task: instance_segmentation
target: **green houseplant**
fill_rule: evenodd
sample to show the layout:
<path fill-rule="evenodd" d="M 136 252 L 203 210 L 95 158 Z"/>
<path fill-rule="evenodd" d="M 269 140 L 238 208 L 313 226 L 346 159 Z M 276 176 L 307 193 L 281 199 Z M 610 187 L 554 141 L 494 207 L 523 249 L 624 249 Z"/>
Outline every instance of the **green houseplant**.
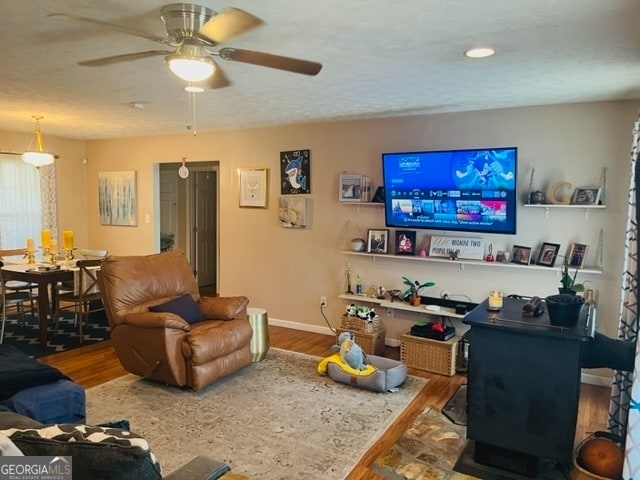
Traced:
<path fill-rule="evenodd" d="M 420 298 L 419 293 L 422 288 L 434 286 L 436 282 L 427 282 L 421 283 L 418 281 L 413 281 L 403 276 L 403 283 L 409 287 L 403 294 L 403 298 L 406 300 L 408 299 L 413 306 L 420 306 Z"/>
<path fill-rule="evenodd" d="M 570 275 L 568 261 L 565 257 L 561 273 L 561 277 L 560 281 L 561 285 L 558 289 L 560 294 L 574 294 L 584 291 L 584 285 L 581 283 L 576 283 L 576 279 L 578 271 L 578 267 L 577 266 L 572 276 L 571 273 Z"/>

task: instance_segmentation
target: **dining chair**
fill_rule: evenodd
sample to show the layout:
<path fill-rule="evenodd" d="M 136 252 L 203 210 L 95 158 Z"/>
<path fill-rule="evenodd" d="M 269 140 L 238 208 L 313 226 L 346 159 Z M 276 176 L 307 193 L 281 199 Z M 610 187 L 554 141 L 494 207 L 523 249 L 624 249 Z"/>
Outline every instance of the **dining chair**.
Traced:
<path fill-rule="evenodd" d="M 2 285 L 6 288 L 9 293 L 16 292 L 22 292 L 27 291 L 31 297 L 30 302 L 31 310 L 35 312 L 35 307 L 37 295 L 33 290 L 37 288 L 37 284 L 34 283 L 16 280 L 8 280 L 7 282 L 3 282 Z M 18 249 L 0 249 L 0 261 L 8 257 L 24 257 L 25 253 L 25 248 L 20 248 Z"/>
<path fill-rule="evenodd" d="M 105 259 L 108 255 L 108 250 L 92 249 L 78 249 L 76 253 L 80 259 L 88 260 L 91 259 Z M 57 284 L 56 287 L 58 294 L 65 292 L 73 291 L 75 288 L 74 281 L 66 281 Z"/>
<path fill-rule="evenodd" d="M 7 320 L 7 311 L 9 307 L 15 307 L 17 312 L 22 320 L 24 321 L 24 303 L 33 301 L 33 294 L 28 291 L 11 291 L 5 287 L 5 284 L 2 273 L 2 269 L 4 266 L 4 262 L 0 258 L 0 296 L 1 300 L 2 322 L 0 329 L 0 344 L 2 344 L 4 336 L 6 320 Z"/>
<path fill-rule="evenodd" d="M 60 291 L 56 297 L 54 309 L 55 325 L 55 331 L 58 332 L 59 322 L 60 316 L 62 311 L 74 309 L 74 325 L 78 325 L 80 343 L 83 343 L 83 325 L 87 322 L 89 314 L 95 312 L 103 310 L 102 299 L 97 280 L 97 273 L 101 266 L 103 259 L 99 258 L 100 259 L 78 260 L 76 264 L 77 269 L 74 274 L 74 286 L 73 291 Z M 99 301 L 100 307 L 93 306 Z"/>

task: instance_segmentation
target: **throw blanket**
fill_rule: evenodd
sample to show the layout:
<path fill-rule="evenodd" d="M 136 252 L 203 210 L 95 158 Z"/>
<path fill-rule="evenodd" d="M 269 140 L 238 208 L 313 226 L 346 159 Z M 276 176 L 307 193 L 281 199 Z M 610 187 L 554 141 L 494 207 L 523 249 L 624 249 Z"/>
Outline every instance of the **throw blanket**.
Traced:
<path fill-rule="evenodd" d="M 370 364 L 366 366 L 364 370 L 358 370 L 353 368 L 347 364 L 343 362 L 341 358 L 340 353 L 336 353 L 332 355 L 321 360 L 318 365 L 317 370 L 320 375 L 327 375 L 328 363 L 334 363 L 340 368 L 347 373 L 351 375 L 367 376 L 377 371 L 376 367 Z"/>
<path fill-rule="evenodd" d="M 61 379 L 72 380 L 55 368 L 40 362 L 28 356 L 15 347 L 4 344 L 0 344 L 0 401 L 8 399 L 18 392 L 25 389 L 45 384 L 52 383 Z"/>

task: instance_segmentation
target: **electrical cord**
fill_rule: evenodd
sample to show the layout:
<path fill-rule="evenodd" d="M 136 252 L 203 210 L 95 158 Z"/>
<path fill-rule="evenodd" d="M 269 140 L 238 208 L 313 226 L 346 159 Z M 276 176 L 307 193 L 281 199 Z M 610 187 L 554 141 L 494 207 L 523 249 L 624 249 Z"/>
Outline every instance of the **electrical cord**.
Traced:
<path fill-rule="evenodd" d="M 326 308 L 322 305 L 320 305 L 320 312 L 326 323 L 331 331 L 336 335 L 337 335 L 337 331 L 332 327 L 327 318 L 324 312 L 324 308 Z"/>

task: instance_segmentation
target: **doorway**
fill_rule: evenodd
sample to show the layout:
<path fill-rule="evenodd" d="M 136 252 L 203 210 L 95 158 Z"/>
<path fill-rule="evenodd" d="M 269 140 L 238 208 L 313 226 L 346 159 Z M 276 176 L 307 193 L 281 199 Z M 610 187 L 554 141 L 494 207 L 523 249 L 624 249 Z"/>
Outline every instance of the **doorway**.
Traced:
<path fill-rule="evenodd" d="M 218 224 L 219 186 L 218 163 L 213 162 L 186 163 L 190 175 L 185 180 L 179 177 L 178 170 L 182 163 L 164 163 L 159 165 L 158 190 L 159 194 L 160 216 L 159 227 L 161 249 L 165 250 L 177 248 L 184 250 L 196 276 L 200 290 L 209 295 L 218 295 L 218 241 L 219 235 Z"/>

